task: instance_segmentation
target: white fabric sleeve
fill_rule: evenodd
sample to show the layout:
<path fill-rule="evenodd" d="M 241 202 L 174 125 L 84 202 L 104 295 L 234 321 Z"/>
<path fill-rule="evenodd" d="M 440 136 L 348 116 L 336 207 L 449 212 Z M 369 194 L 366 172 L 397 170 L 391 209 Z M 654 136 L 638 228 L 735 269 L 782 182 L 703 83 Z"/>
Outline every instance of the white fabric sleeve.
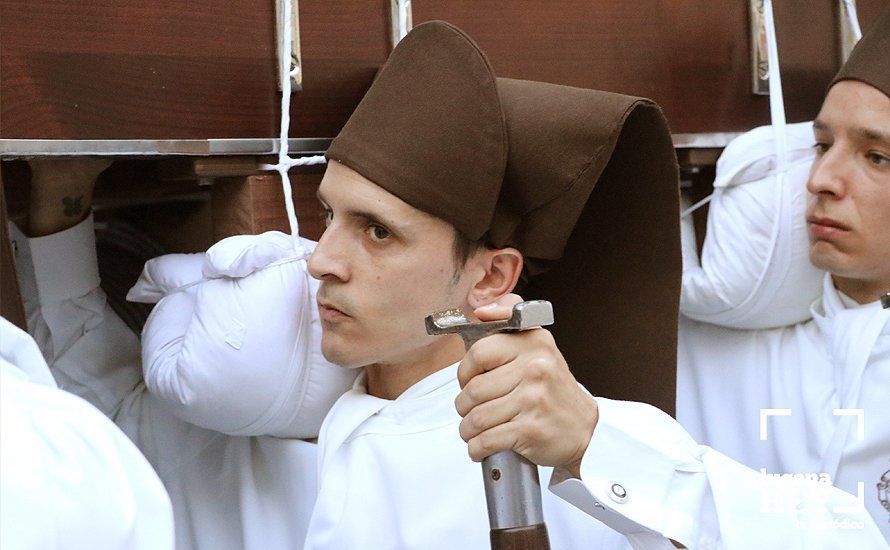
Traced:
<path fill-rule="evenodd" d="M 0 357 L 20 369 L 31 382 L 54 388 L 58 387 L 50 372 L 35 341 L 26 333 L 1 316 L 0 319 Z"/>
<path fill-rule="evenodd" d="M 66 230 L 43 237 L 29 238 L 11 223 L 11 233 L 29 330 L 37 343 L 54 377 L 61 388 L 85 399 L 110 417 L 115 416 L 123 400 L 140 383 L 141 374 L 138 338 L 108 306 L 104 292 L 100 289 L 93 220 L 91 214 L 82 222 Z"/>
<path fill-rule="evenodd" d="M 574 478 L 566 470 L 556 469 L 549 485 L 552 492 L 626 536 L 635 548 L 664 548 L 665 538 L 676 541 L 688 548 L 883 548 L 887 544 L 870 516 L 854 497 L 828 484 L 801 479 L 769 477 L 744 466 L 709 448 L 696 443 L 673 418 L 647 404 L 596 398 L 599 409 L 599 420 L 581 464 L 581 479 Z"/>

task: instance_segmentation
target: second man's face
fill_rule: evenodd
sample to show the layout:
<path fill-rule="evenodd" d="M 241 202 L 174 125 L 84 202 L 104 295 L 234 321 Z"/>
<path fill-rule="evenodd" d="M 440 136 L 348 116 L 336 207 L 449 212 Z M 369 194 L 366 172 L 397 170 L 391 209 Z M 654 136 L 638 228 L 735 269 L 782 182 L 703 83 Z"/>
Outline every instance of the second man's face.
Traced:
<path fill-rule="evenodd" d="M 319 197 L 327 213 L 327 228 L 309 261 L 310 274 L 321 281 L 317 299 L 323 329 L 322 350 L 328 361 L 347 367 L 396 364 L 403 365 L 427 358 L 443 345 L 442 338 L 427 336 L 424 325 L 425 316 L 437 310 L 465 305 L 469 288 L 465 283 L 453 279 L 455 266 L 452 252 L 454 229 L 448 223 L 414 208 L 342 164 L 331 161 L 319 188 Z"/>
<path fill-rule="evenodd" d="M 807 212 L 807 221 L 810 237 L 810 258 L 813 264 L 839 277 L 867 281 L 890 281 L 890 98 L 875 88 L 860 81 L 840 81 L 832 87 L 814 124 L 816 143 L 819 154 L 807 186 L 810 196 Z"/>

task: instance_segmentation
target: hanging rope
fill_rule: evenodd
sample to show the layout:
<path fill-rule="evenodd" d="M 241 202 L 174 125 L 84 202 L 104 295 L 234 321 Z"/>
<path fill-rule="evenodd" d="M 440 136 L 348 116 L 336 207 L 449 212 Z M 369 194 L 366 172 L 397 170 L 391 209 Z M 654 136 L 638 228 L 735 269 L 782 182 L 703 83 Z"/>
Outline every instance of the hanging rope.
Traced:
<path fill-rule="evenodd" d="M 858 42 L 862 37 L 862 31 L 858 19 L 858 15 L 855 3 L 855 0 L 843 0 L 847 17 L 847 21 L 852 31 L 855 41 Z"/>
<path fill-rule="evenodd" d="M 779 71 L 778 53 L 773 12 L 772 0 L 764 0 L 764 20 L 766 28 L 766 39 L 769 70 L 771 123 L 776 144 L 777 164 L 777 173 L 783 173 L 787 168 L 786 121 L 780 72 Z M 843 0 L 845 14 L 856 41 L 860 40 L 862 35 L 854 0 Z M 681 214 L 681 218 L 685 218 L 710 201 L 714 193 L 712 193 L 685 210 Z"/>
<path fill-rule="evenodd" d="M 291 71 L 290 64 L 292 57 L 292 0 L 282 0 L 281 16 L 283 17 L 282 31 L 282 39 L 278 46 L 278 56 L 280 64 L 281 86 L 282 91 L 279 144 L 278 149 L 278 163 L 274 165 L 262 165 L 261 169 L 276 170 L 280 175 L 292 240 L 295 249 L 302 251 L 298 241 L 299 233 L 299 226 L 295 211 L 288 171 L 295 166 L 322 164 L 327 161 L 323 155 L 296 158 L 288 156 L 289 150 L 290 102 L 291 96 Z"/>

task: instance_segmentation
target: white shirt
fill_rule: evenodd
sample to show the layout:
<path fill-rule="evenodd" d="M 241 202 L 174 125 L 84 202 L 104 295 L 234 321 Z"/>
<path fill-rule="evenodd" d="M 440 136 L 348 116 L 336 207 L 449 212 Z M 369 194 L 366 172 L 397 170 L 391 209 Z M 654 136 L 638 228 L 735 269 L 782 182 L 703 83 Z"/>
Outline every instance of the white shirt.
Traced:
<path fill-rule="evenodd" d="M 455 364 L 420 380 L 393 401 L 367 395 L 363 375 L 356 383 L 355 387 L 340 398 L 326 417 L 319 439 L 319 469 L 320 491 L 310 525 L 306 549 L 372 548 L 377 549 L 490 549 L 488 519 L 481 466 L 469 458 L 466 443 L 460 438 L 458 427 L 461 419 L 454 406 L 454 399 L 460 391 Z M 543 497 L 543 509 L 552 549 L 629 548 L 625 537 L 601 524 L 545 490 Z M 541 482 L 545 487 L 550 477 L 551 468 L 539 468 Z"/>
<path fill-rule="evenodd" d="M 317 508 L 312 512 L 316 489 L 316 444 L 268 437 L 233 437 L 198 428 L 176 419 L 139 381 L 139 350 L 115 325 L 127 330 L 105 304 L 97 279 L 85 265 L 94 239 L 90 220 L 74 228 L 42 239 L 59 240 L 58 246 L 43 248 L 31 238 L 30 255 L 38 284 L 22 283 L 30 324 L 54 352 L 54 373 L 70 390 L 100 402 L 152 462 L 171 495 L 177 526 L 177 548 L 215 548 L 277 549 L 300 548 L 305 536 L 307 547 L 334 547 L 343 540 L 362 548 L 378 548 L 380 543 L 431 546 L 440 541 L 487 541 L 487 522 L 480 467 L 468 460 L 465 444 L 459 439 L 453 402 L 456 391 L 453 371 L 436 373 L 392 403 L 375 400 L 360 390 L 351 391 L 324 422 L 321 456 L 321 484 Z M 600 419 L 582 464 L 582 480 L 568 479 L 567 472 L 556 470 L 550 483 L 552 492 L 625 536 L 635 548 L 673 548 L 666 536 L 691 548 L 872 547 L 884 541 L 867 514 L 851 515 L 853 521 L 867 520 L 861 530 L 800 530 L 797 522 L 833 519 L 820 513 L 761 513 L 763 475 L 695 442 L 674 420 L 648 405 L 599 399 Z M 545 495 L 548 527 L 555 549 L 624 544 L 616 534 Z M 418 442 L 405 450 L 436 464 L 441 450 L 444 459 L 436 471 L 387 451 L 390 436 Z M 43 290 L 58 265 L 73 265 L 61 282 L 69 291 Z M 431 512 L 440 502 L 431 497 L 438 491 L 448 497 L 454 489 L 459 505 Z M 849 505 L 853 498 L 833 488 L 826 497 L 831 505 Z M 428 492 L 404 489 L 406 483 L 431 475 Z M 341 502 L 342 482 L 330 472 L 341 472 L 348 487 L 362 489 Z M 780 485 L 809 491 L 794 480 L 780 480 Z M 19 257 L 28 254 L 28 242 L 19 242 Z M 401 432 L 404 426 L 419 426 L 417 435 Z M 461 532 L 443 535 L 452 525 L 461 525 Z M 379 535 L 383 524 L 392 535 Z M 542 469 L 542 483 L 548 483 L 546 469 Z M 427 410 L 426 399 L 439 405 Z M 418 418 L 403 418 L 407 410 Z"/>
<path fill-rule="evenodd" d="M 161 550 L 173 548 L 173 520 L 170 502 L 158 477 L 133 444 L 102 414 L 83 400 L 56 388 L 45 362 L 32 339 L 5 319 L 0 318 L 0 478 L 0 545 L 5 550 L 43 549 Z"/>
<path fill-rule="evenodd" d="M 316 492 L 316 444 L 304 441 L 263 437 L 234 437 L 197 427 L 177 419 L 163 401 L 146 391 L 142 378 L 139 340 L 107 304 L 99 284 L 92 217 L 73 227 L 49 236 L 29 239 L 10 223 L 28 325 L 50 365 L 52 373 L 62 388 L 84 398 L 107 414 L 136 443 L 164 483 L 172 501 L 175 520 L 177 549 L 239 550 L 291 550 L 301 548 Z"/>
<path fill-rule="evenodd" d="M 890 475 L 890 315 L 878 302 L 860 306 L 836 290 L 827 274 L 823 287 L 823 297 L 811 306 L 813 320 L 780 329 L 749 331 L 727 329 L 685 319 L 681 320 L 678 384 L 678 418 L 694 437 L 750 467 L 771 474 L 792 474 L 818 476 L 855 496 L 874 519 L 886 539 L 890 541 L 890 503 L 877 486 Z M 833 529 L 854 537 L 851 528 Z"/>
<path fill-rule="evenodd" d="M 555 470 L 551 490 L 603 522 L 627 534 L 635 548 L 657 548 L 654 535 L 665 536 L 691 549 L 812 548 L 883 548 L 887 545 L 868 513 L 856 507 L 854 497 L 830 485 L 796 479 L 772 479 L 710 448 L 696 443 L 674 419 L 649 405 L 597 398 L 600 417 L 581 465 L 581 479 L 572 479 L 564 470 Z M 782 507 L 776 506 L 776 494 L 795 504 Z M 848 530 L 832 524 L 834 520 L 851 525 Z"/>

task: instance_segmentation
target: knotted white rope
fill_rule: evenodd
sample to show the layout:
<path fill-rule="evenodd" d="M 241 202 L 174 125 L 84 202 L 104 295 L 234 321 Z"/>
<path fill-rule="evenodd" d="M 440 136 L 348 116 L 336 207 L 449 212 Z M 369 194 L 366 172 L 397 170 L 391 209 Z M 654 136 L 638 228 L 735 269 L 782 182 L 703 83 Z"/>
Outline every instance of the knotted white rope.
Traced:
<path fill-rule="evenodd" d="M 288 138 L 290 122 L 291 76 L 290 64 L 292 57 L 292 0 L 282 0 L 281 16 L 283 20 L 281 41 L 278 45 L 278 54 L 280 65 L 279 73 L 282 79 L 281 86 L 282 91 L 279 144 L 278 151 L 278 163 L 274 165 L 262 165 L 261 169 L 276 170 L 280 175 L 292 240 L 296 250 L 301 251 L 298 240 L 299 234 L 299 226 L 294 207 L 292 191 L 288 174 L 289 169 L 295 166 L 322 164 L 326 162 L 325 156 L 321 155 L 297 158 L 289 156 L 289 143 Z"/>

